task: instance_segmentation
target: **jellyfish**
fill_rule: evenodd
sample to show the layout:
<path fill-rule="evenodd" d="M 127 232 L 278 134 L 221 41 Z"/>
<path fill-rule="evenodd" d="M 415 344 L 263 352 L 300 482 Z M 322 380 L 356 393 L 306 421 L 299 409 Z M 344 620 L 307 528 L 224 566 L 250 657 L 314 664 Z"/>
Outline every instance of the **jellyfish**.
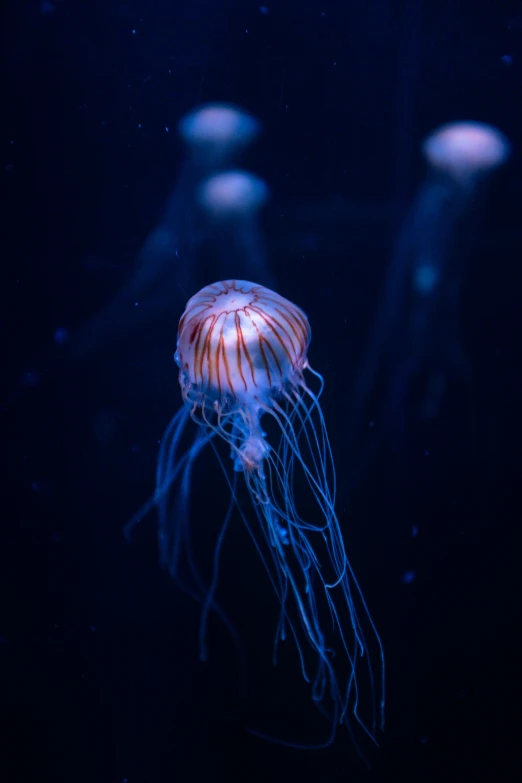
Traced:
<path fill-rule="evenodd" d="M 468 378 L 469 368 L 459 340 L 460 292 L 466 269 L 466 254 L 460 246 L 458 257 L 454 248 L 464 221 L 479 214 L 479 199 L 488 176 L 508 159 L 510 144 L 498 129 L 478 122 L 456 122 L 445 125 L 431 133 L 423 142 L 422 151 L 428 167 L 428 174 L 415 199 L 397 240 L 385 283 L 382 302 L 355 387 L 354 430 L 358 422 L 376 419 L 382 431 L 386 430 L 396 452 L 402 451 L 413 401 L 412 389 L 420 391 L 413 407 L 418 421 L 436 418 L 449 381 Z M 377 405 L 373 415 L 364 414 L 380 381 L 384 385 L 383 403 Z"/>
<path fill-rule="evenodd" d="M 239 170 L 231 170 L 219 173 L 205 180 L 200 186 L 197 193 L 197 200 L 208 219 L 210 239 L 213 245 L 213 252 L 219 254 L 219 267 L 225 272 L 227 268 L 237 273 L 243 271 L 254 274 L 265 285 L 273 285 L 272 277 L 259 225 L 258 213 L 268 199 L 268 187 L 262 179 L 248 172 Z"/>
<path fill-rule="evenodd" d="M 208 234 L 210 226 L 206 213 L 198 207 L 197 194 L 200 184 L 211 176 L 236 164 L 243 152 L 259 134 L 260 126 L 256 119 L 243 110 L 227 104 L 208 104 L 197 107 L 182 118 L 178 125 L 178 133 L 185 150 L 185 159 L 175 186 L 157 223 L 147 237 L 139 253 L 133 273 L 113 299 L 80 330 L 73 340 L 73 353 L 80 359 L 108 340 L 128 335 L 131 330 L 141 328 L 150 321 L 162 319 L 171 308 L 173 301 L 184 301 L 187 290 L 193 290 L 197 285 L 199 254 Z"/>
<path fill-rule="evenodd" d="M 227 280 L 206 286 L 189 300 L 179 323 L 176 354 L 183 404 L 166 429 L 158 456 L 155 491 L 149 503 L 128 523 L 127 534 L 153 508 L 157 509 L 160 563 L 177 579 L 182 557 L 192 576 L 192 593 L 202 601 L 199 638 L 200 659 L 207 660 L 207 621 L 210 610 L 224 616 L 216 601 L 220 554 L 232 512 L 236 508 L 264 565 L 279 608 L 273 644 L 273 663 L 277 665 L 278 647 L 287 639 L 293 640 L 303 678 L 310 685 L 312 699 L 330 723 L 327 739 L 312 746 L 276 738 L 252 728 L 255 735 L 293 747 L 324 747 L 333 741 L 338 725 L 345 724 L 352 733 L 357 724 L 374 740 L 384 724 L 384 658 L 382 644 L 348 557 L 335 507 L 336 493 L 335 468 L 320 399 L 324 381 L 307 360 L 311 332 L 306 314 L 298 307 L 269 288 L 242 280 Z M 205 447 L 213 448 L 231 497 L 231 505 L 217 536 L 212 576 L 204 583 L 190 543 L 189 501 L 192 484 L 200 487 L 204 476 L 197 476 L 195 462 Z M 183 453 L 181 446 L 187 423 L 196 424 L 192 445 Z M 238 480 L 243 480 L 248 492 L 239 492 Z"/>

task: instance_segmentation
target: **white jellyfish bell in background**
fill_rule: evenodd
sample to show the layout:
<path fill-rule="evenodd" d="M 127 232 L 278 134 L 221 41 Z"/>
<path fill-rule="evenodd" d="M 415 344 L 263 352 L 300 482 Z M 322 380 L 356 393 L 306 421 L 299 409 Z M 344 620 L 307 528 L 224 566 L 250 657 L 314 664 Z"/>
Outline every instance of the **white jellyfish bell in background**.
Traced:
<path fill-rule="evenodd" d="M 510 154 L 510 145 L 505 136 L 497 128 L 478 122 L 454 122 L 442 126 L 426 138 L 422 146 L 424 156 L 433 169 L 441 171 L 467 187 L 476 183 L 478 179 L 486 175 L 504 163 Z"/>
<path fill-rule="evenodd" d="M 203 181 L 197 191 L 197 200 L 208 221 L 209 231 L 215 251 L 218 255 L 218 264 L 224 276 L 244 276 L 247 272 L 267 286 L 270 281 L 270 276 L 264 242 L 259 220 L 259 212 L 267 201 L 269 193 L 266 183 L 258 177 L 248 172 L 237 170 L 230 170 L 212 176 Z"/>
<path fill-rule="evenodd" d="M 266 202 L 268 195 L 268 188 L 263 180 L 247 172 L 239 171 L 228 171 L 214 176 L 204 181 L 198 191 L 198 199 L 209 215 L 217 221 L 225 222 L 232 221 L 251 216 Z"/>
<path fill-rule="evenodd" d="M 442 126 L 430 134 L 422 144 L 422 152 L 428 165 L 427 176 L 413 202 L 397 239 L 385 282 L 383 296 L 356 386 L 353 407 L 353 421 L 361 427 L 371 420 L 401 449 L 411 411 L 423 420 L 436 417 L 449 380 L 467 377 L 468 368 L 459 339 L 459 304 L 462 281 L 466 271 L 466 254 L 461 247 L 455 252 L 456 239 L 461 238 L 462 222 L 479 214 L 481 191 L 490 174 L 507 160 L 510 154 L 510 144 L 504 135 L 494 127 L 476 122 L 454 122 Z M 375 403 L 375 389 L 379 378 L 385 385 L 384 403 Z M 420 399 L 412 400 L 412 386 L 420 380 Z"/>
<path fill-rule="evenodd" d="M 180 135 L 189 149 L 193 163 L 207 169 L 220 168 L 226 168 L 232 164 L 246 147 L 253 142 L 260 132 L 260 126 L 257 120 L 242 110 L 228 104 L 209 104 L 197 108 L 185 115 L 179 123 L 178 128 Z"/>
<path fill-rule="evenodd" d="M 197 107 L 185 115 L 178 124 L 178 133 L 184 147 L 184 159 L 173 191 L 156 226 L 152 229 L 140 250 L 135 268 L 131 276 L 109 304 L 83 327 L 73 342 L 73 353 L 80 359 L 109 338 L 116 339 L 137 328 L 141 329 L 148 320 L 164 318 L 167 312 L 172 312 L 176 301 L 182 305 L 188 292 L 198 288 L 198 254 L 207 238 L 210 227 L 206 217 L 199 208 L 196 197 L 200 184 L 209 177 L 236 166 L 245 150 L 260 134 L 260 124 L 256 119 L 243 110 L 228 104 L 210 104 Z M 216 278 L 223 275 L 218 268 L 213 273 Z"/>

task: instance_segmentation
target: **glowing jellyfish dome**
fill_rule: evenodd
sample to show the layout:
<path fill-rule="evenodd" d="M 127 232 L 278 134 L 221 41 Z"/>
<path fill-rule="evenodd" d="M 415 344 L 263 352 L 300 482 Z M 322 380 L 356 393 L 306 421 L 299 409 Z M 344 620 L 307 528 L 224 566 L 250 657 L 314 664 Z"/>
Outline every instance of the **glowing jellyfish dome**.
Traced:
<path fill-rule="evenodd" d="M 223 162 L 235 155 L 254 140 L 260 131 L 260 125 L 256 119 L 244 111 L 232 105 L 216 103 L 199 106 L 184 116 L 179 123 L 178 130 L 181 137 L 192 150 L 195 155 L 208 161 L 218 161 Z"/>
<path fill-rule="evenodd" d="M 232 170 L 215 175 L 204 181 L 198 192 L 199 202 L 209 215 L 222 220 L 244 214 L 249 214 L 261 208 L 267 200 L 268 194 L 268 187 L 262 179 L 243 171 Z"/>
<path fill-rule="evenodd" d="M 254 421 L 271 403 L 271 395 L 283 394 L 284 390 L 302 383 L 302 373 L 307 364 L 306 354 L 311 334 L 307 318 L 303 311 L 282 296 L 262 286 L 244 281 L 229 280 L 205 287 L 189 300 L 179 325 L 176 360 L 180 368 L 180 381 L 184 400 L 206 410 L 209 405 L 222 412 L 242 404 Z"/>
<path fill-rule="evenodd" d="M 455 177 L 463 179 L 490 172 L 502 165 L 510 155 L 510 145 L 504 134 L 496 128 L 490 125 L 473 121 L 461 121 L 446 124 L 437 129 L 426 138 L 423 144 L 423 153 L 430 165 Z"/>

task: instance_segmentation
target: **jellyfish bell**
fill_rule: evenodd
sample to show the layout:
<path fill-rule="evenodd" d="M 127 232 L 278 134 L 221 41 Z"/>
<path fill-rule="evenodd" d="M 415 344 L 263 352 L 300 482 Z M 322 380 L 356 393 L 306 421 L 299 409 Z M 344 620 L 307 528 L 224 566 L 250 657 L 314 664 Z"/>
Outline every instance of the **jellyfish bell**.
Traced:
<path fill-rule="evenodd" d="M 206 406 L 207 402 L 239 400 L 246 404 L 268 405 L 270 395 L 280 393 L 286 385 L 302 382 L 302 373 L 307 365 L 307 350 L 311 335 L 308 319 L 301 309 L 275 292 L 253 283 L 240 280 L 229 280 L 207 286 L 189 300 L 179 324 L 177 349 L 175 359 L 179 366 L 183 400 Z"/>
<path fill-rule="evenodd" d="M 211 164 L 226 165 L 239 154 L 260 134 L 260 124 L 253 116 L 232 105 L 215 103 L 197 107 L 183 117 L 179 123 L 178 128 L 179 133 L 195 158 Z"/>
<path fill-rule="evenodd" d="M 209 178 L 202 183 L 198 192 L 198 202 L 209 216 L 219 221 L 224 221 L 255 213 L 265 204 L 268 198 L 268 187 L 262 179 L 245 171 L 236 170 L 219 173 Z"/>
<path fill-rule="evenodd" d="M 240 141 L 249 142 L 259 132 L 259 123 L 246 112 L 231 105 L 225 104 L 209 104 L 197 107 L 187 114 L 180 120 L 179 129 L 181 135 L 188 144 L 225 143 Z"/>
<path fill-rule="evenodd" d="M 424 156 L 431 167 L 451 176 L 457 180 L 468 181 L 490 172 L 502 165 L 510 155 L 510 143 L 501 131 L 490 125 L 478 122 L 467 121 L 449 123 L 440 127 L 426 138 L 422 148 Z"/>
<path fill-rule="evenodd" d="M 307 366 L 306 354 L 311 335 L 307 317 L 302 310 L 275 292 L 247 281 L 230 280 L 208 286 L 190 299 L 180 321 L 175 359 L 180 369 L 180 380 L 184 402 L 201 410 L 203 421 L 214 412 L 218 413 L 217 425 L 220 435 L 229 441 L 237 456 L 236 469 L 260 468 L 268 449 L 258 423 L 262 415 L 271 409 L 273 399 L 304 383 L 302 372 Z M 238 449 L 235 442 L 236 432 L 227 428 L 226 415 L 240 406 L 244 440 Z"/>

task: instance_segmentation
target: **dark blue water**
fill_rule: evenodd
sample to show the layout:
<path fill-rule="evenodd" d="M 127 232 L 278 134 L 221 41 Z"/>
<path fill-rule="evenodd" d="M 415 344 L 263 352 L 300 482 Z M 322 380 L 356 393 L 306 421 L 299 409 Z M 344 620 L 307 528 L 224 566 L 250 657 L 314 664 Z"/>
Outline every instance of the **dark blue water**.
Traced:
<path fill-rule="evenodd" d="M 1 780 L 144 782 L 219 780 L 225 781 L 502 780 L 519 769 L 520 679 L 521 272 L 520 177 L 522 58 L 521 3 L 352 1 L 252 3 L 245 0 L 117 2 L 58 0 L 6 4 L 4 30 L 8 86 L 3 102 L 2 415 L 4 424 L 0 561 Z M 262 741 L 247 732 L 248 727 L 287 740 L 316 745 L 329 736 L 329 725 L 314 706 L 290 643 L 275 671 L 270 661 L 278 607 L 260 561 L 239 517 L 232 519 L 223 549 L 218 598 L 239 630 L 248 666 L 248 689 L 242 693 L 238 651 L 224 624 L 210 617 L 207 663 L 198 659 L 199 606 L 159 568 L 154 513 L 125 541 L 123 526 L 153 491 L 158 442 L 181 401 L 174 356 L 178 321 L 188 298 L 205 284 L 248 271 L 249 257 L 238 257 L 236 273 L 210 238 L 200 243 L 189 180 L 175 192 L 185 160 L 176 125 L 195 105 L 226 100 L 255 116 L 264 130 L 241 163 L 265 179 L 272 195 L 259 224 L 266 249 L 266 279 L 307 313 L 313 330 L 309 359 L 326 380 L 322 403 L 337 469 L 337 511 L 347 550 L 386 651 L 386 730 L 377 733 L 379 747 L 341 727 L 327 750 L 299 750 Z M 386 282 L 395 268 L 402 227 L 417 219 L 412 206 L 427 179 L 419 145 L 440 124 L 461 119 L 490 123 L 510 138 L 513 155 L 461 211 L 438 258 L 442 295 L 425 301 L 403 292 L 386 300 Z M 192 539 L 203 569 L 209 566 L 228 499 L 225 482 L 210 452 L 193 471 Z M 181 240 L 155 256 L 146 285 L 134 289 L 147 238 L 163 216 L 173 214 Z M 374 374 L 366 361 L 385 305 L 394 316 L 381 334 Z"/>

